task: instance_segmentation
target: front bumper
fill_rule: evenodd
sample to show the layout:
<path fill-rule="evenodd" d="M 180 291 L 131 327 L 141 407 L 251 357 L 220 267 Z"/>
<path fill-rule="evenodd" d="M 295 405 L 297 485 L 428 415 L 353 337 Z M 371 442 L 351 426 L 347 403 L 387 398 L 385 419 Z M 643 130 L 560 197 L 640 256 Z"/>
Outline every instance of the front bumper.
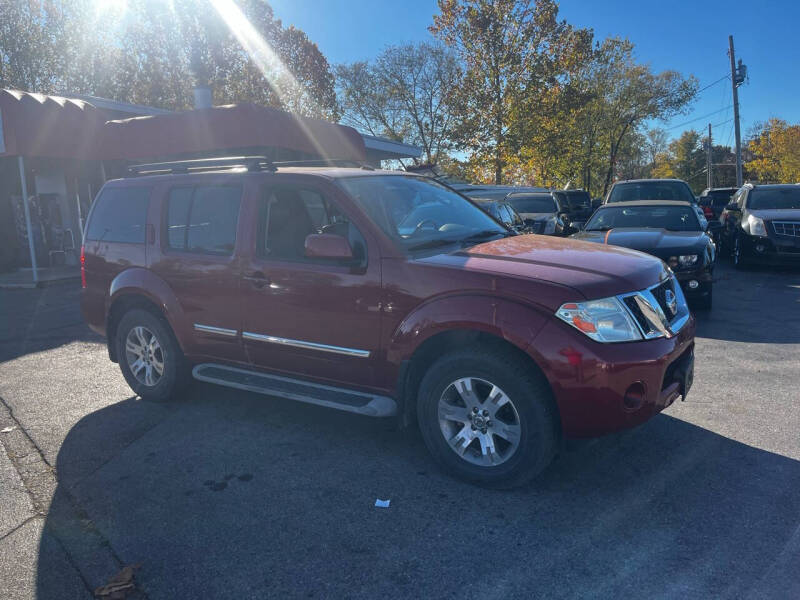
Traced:
<path fill-rule="evenodd" d="M 741 236 L 742 249 L 747 260 L 751 260 L 768 263 L 783 262 L 792 263 L 800 263 L 800 238 L 794 237 L 766 237 L 746 235 Z"/>
<path fill-rule="evenodd" d="M 711 287 L 713 279 L 712 268 L 705 266 L 700 268 L 687 270 L 677 270 L 673 272 L 687 298 L 695 298 L 707 295 Z M 693 286 L 692 281 L 698 282 Z"/>
<path fill-rule="evenodd" d="M 545 326 L 533 342 L 530 352 L 542 367 L 550 383 L 559 411 L 564 435 L 570 437 L 594 437 L 641 424 L 687 393 L 693 377 L 695 320 L 691 317 L 674 337 L 614 344 L 598 344 L 567 325 L 554 320 Z M 634 406 L 625 399 L 634 384 L 642 391 L 640 402 Z"/>

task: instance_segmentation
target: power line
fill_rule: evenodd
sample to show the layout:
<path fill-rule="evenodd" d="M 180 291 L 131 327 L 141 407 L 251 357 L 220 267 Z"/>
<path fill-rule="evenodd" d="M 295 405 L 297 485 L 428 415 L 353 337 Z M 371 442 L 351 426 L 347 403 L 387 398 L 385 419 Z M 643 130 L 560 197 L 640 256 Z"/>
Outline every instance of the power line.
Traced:
<path fill-rule="evenodd" d="M 717 84 L 726 79 L 730 79 L 730 75 L 726 74 L 726 75 L 702 88 L 695 93 L 698 94 L 698 95 L 704 91 Z"/>
<path fill-rule="evenodd" d="M 668 131 L 681 127 L 699 120 L 704 119 L 708 117 L 719 113 L 731 108 L 732 104 L 723 108 L 709 113 L 695 118 L 680 124 L 667 128 L 665 129 Z"/>

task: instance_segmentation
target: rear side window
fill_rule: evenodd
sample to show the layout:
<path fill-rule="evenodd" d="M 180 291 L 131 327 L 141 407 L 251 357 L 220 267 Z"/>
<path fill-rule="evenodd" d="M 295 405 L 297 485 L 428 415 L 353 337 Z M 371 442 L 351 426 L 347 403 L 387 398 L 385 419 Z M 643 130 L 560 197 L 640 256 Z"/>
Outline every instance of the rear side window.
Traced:
<path fill-rule="evenodd" d="M 193 186 L 173 188 L 170 192 L 167 202 L 166 215 L 166 240 L 169 248 L 188 251 L 224 255 L 232 254 L 235 246 L 236 234 L 242 191 L 240 186 Z"/>
<path fill-rule="evenodd" d="M 86 233 L 85 240 L 145 244 L 146 217 L 151 188 L 139 187 L 112 187 L 104 189 L 97 199 L 88 224 Z"/>

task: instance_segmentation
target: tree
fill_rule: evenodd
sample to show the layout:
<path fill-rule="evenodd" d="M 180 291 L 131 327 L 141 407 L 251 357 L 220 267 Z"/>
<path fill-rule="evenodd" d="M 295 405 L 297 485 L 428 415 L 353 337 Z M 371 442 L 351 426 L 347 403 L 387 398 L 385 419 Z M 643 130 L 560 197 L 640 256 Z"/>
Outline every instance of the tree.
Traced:
<path fill-rule="evenodd" d="M 515 126 L 524 106 L 530 106 L 536 96 L 542 97 L 555 81 L 579 45 L 590 38 L 590 32 L 583 30 L 576 31 L 564 21 L 557 20 L 558 4 L 553 0 L 438 0 L 440 14 L 435 15 L 431 31 L 456 51 L 465 68 L 464 84 L 452 92 L 459 124 L 454 133 L 461 145 L 477 155 L 492 160 L 495 183 L 501 183 L 508 158 L 517 154 L 525 132 Z"/>
<path fill-rule="evenodd" d="M 337 84 L 344 122 L 371 134 L 409 142 L 422 148 L 427 162 L 436 163 L 443 152 L 449 148 L 454 119 L 448 95 L 460 86 L 461 70 L 454 55 L 441 45 L 428 43 L 420 43 L 387 47 L 372 63 L 360 62 L 336 67 Z"/>
<path fill-rule="evenodd" d="M 28 0 L 0 0 L 0 85 L 48 93 L 82 93 L 179 110 L 192 106 L 192 88 L 196 82 L 212 84 L 216 103 L 253 102 L 274 106 L 309 116 L 337 118 L 337 110 L 333 76 L 325 57 L 301 30 L 281 25 L 269 5 L 260 0 L 229 1 L 230 9 L 218 12 L 212 0 L 126 0 L 124 11 L 114 10 L 93 0 L 50 0 L 41 3 Z"/>
<path fill-rule="evenodd" d="M 746 167 L 761 182 L 794 183 L 800 182 L 800 125 L 790 125 L 782 119 L 772 118 L 767 123 L 761 124 L 757 127 L 747 144 L 747 149 L 752 155 L 752 159 L 747 162 Z"/>

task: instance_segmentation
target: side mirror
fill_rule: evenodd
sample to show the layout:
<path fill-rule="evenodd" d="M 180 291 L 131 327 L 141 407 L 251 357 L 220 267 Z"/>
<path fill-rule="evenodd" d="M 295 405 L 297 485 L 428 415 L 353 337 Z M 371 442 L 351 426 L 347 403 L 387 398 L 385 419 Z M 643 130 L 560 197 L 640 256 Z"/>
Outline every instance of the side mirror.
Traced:
<path fill-rule="evenodd" d="M 304 246 L 305 248 L 305 256 L 308 258 L 317 258 L 337 260 L 352 260 L 354 256 L 351 246 L 346 238 L 336 234 L 325 233 L 321 234 L 311 234 L 306 237 Z"/>
<path fill-rule="evenodd" d="M 712 220 L 707 222 L 706 232 L 714 233 L 719 231 L 723 228 L 722 223 L 716 220 Z"/>
<path fill-rule="evenodd" d="M 739 211 L 738 203 L 732 202 L 725 206 L 725 210 L 728 211 Z"/>

